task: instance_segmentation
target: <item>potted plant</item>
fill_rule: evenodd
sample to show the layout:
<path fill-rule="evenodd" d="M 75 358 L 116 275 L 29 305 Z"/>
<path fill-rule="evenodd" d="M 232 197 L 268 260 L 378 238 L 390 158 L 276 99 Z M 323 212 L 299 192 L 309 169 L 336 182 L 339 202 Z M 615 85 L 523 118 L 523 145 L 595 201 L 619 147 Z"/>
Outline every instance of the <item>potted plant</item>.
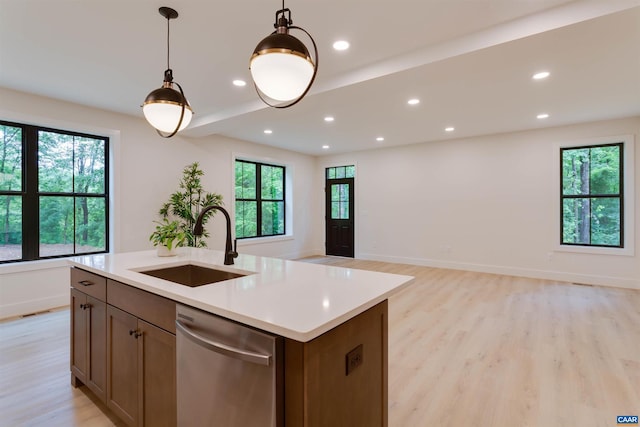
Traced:
<path fill-rule="evenodd" d="M 157 224 L 154 232 L 150 235 L 149 239 L 157 249 L 158 256 L 172 256 L 176 255 L 175 249 L 184 245 L 187 239 L 186 235 L 180 228 L 180 223 L 176 220 L 170 221 L 166 218 L 161 221 L 153 221 Z"/>
<path fill-rule="evenodd" d="M 179 189 L 170 195 L 169 200 L 163 204 L 159 212 L 164 221 L 171 222 L 176 221 L 178 224 L 177 228 L 185 237 L 178 246 L 207 247 L 204 238 L 209 237 L 208 232 L 204 228 L 201 240 L 197 240 L 193 234 L 193 228 L 200 212 L 204 208 L 210 205 L 222 205 L 222 195 L 205 191 L 201 182 L 204 173 L 199 167 L 199 163 L 195 162 L 183 168 L 183 176 L 179 183 Z M 212 211 L 203 218 L 203 227 L 207 221 L 216 211 Z"/>

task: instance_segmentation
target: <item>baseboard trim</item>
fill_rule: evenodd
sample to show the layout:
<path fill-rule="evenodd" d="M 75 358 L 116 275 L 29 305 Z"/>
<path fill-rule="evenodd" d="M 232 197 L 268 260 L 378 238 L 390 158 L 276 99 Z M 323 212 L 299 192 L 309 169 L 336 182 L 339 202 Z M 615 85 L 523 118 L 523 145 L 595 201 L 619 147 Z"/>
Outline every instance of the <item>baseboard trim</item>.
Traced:
<path fill-rule="evenodd" d="M 68 293 L 63 295 L 58 295 L 50 297 L 25 301 L 19 303 L 0 306 L 0 320 L 44 311 L 63 306 L 69 306 L 70 297 Z"/>
<path fill-rule="evenodd" d="M 548 270 L 529 269 L 505 266 L 490 265 L 418 258 L 392 256 L 368 253 L 361 253 L 359 258 L 368 260 L 424 266 L 429 267 L 460 270 L 523 277 L 534 278 L 557 281 L 581 283 L 594 285 L 616 287 L 640 290 L 640 280 L 621 277 L 589 275 L 583 274 Z"/>
<path fill-rule="evenodd" d="M 279 258 L 290 260 L 294 260 L 307 257 L 318 256 L 320 252 L 316 250 L 308 250 L 306 251 L 300 251 L 292 253 L 279 255 Z"/>

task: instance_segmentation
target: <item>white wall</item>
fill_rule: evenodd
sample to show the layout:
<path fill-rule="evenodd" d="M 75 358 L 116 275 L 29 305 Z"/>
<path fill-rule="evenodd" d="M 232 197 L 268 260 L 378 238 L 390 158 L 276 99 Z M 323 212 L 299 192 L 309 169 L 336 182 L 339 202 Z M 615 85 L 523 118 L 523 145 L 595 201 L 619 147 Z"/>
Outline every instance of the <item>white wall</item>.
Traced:
<path fill-rule="evenodd" d="M 356 164 L 356 257 L 377 260 L 572 281 L 583 283 L 621 286 L 640 289 L 640 243 L 638 232 L 626 238 L 635 243 L 635 256 L 599 255 L 556 251 L 558 238 L 557 175 L 558 162 L 554 158 L 559 143 L 594 137 L 633 134 L 637 142 L 640 132 L 640 117 L 627 119 L 458 140 L 452 140 L 333 156 L 320 159 L 318 174 L 323 174 L 324 167 Z M 640 198 L 640 173 L 635 173 L 635 229 L 639 230 L 637 205 Z M 635 168 L 640 164 L 640 149 L 635 149 Z"/>
<path fill-rule="evenodd" d="M 237 151 L 249 156 L 272 159 L 276 162 L 288 164 L 295 172 L 296 183 L 293 188 L 294 215 L 303 219 L 295 222 L 292 236 L 268 243 L 239 245 L 239 252 L 289 258 L 319 253 L 322 243 L 322 233 L 312 229 L 311 221 L 305 221 L 303 212 L 318 205 L 312 198 L 308 188 L 318 188 L 315 173 L 315 158 L 245 142 L 216 137 L 190 139 L 177 136 L 167 140 L 160 137 L 143 119 L 74 104 L 0 88 L 0 119 L 110 136 L 112 153 L 111 246 L 112 252 L 126 252 L 153 248 L 148 238 L 154 227 L 152 221 L 157 219 L 157 212 L 161 205 L 176 188 L 183 168 L 194 161 L 199 161 L 205 174 L 203 183 L 206 190 L 223 194 L 228 209 L 233 207 L 232 153 Z M 64 260 L 0 264 L 0 319 L 30 313 L 68 304 L 69 273 Z M 221 215 L 211 222 L 210 248 L 224 249 L 224 221 Z"/>
<path fill-rule="evenodd" d="M 168 140 L 160 138 L 142 119 L 0 88 L 0 119 L 109 135 L 113 153 L 112 213 L 112 250 L 118 252 L 151 249 L 148 239 L 158 208 L 175 188 L 184 166 L 197 159 L 205 173 L 204 188 L 223 194 L 228 209 L 233 210 L 232 160 L 236 155 L 288 165 L 294 174 L 293 195 L 293 236 L 239 244 L 239 252 L 288 258 L 324 253 L 324 167 L 355 164 L 357 168 L 356 189 L 356 257 L 599 284 L 640 288 L 639 231 L 633 237 L 636 250 L 634 256 L 613 256 L 556 252 L 556 209 L 553 154 L 559 142 L 602 136 L 633 134 L 637 142 L 640 134 L 640 117 L 534 131 L 430 143 L 318 158 L 221 137 L 190 139 L 177 136 Z M 68 304 L 68 269 L 63 261 L 38 262 L 0 265 L 0 319 Z M 223 249 L 224 223 L 221 217 L 212 221 L 210 247 Z M 640 171 L 635 174 L 635 229 L 639 230 Z M 639 146 L 635 151 L 635 166 L 640 165 Z"/>
<path fill-rule="evenodd" d="M 319 179 L 315 173 L 316 161 L 314 157 L 235 139 L 219 137 L 214 139 L 205 138 L 194 141 L 197 156 L 206 175 L 203 184 L 206 188 L 211 188 L 223 195 L 226 207 L 233 218 L 235 209 L 233 204 L 235 190 L 234 171 L 234 161 L 236 157 L 286 166 L 291 179 L 291 187 L 286 192 L 292 191 L 292 212 L 287 218 L 287 222 L 292 222 L 293 227 L 289 235 L 282 237 L 264 238 L 253 240 L 243 240 L 238 242 L 238 252 L 243 253 L 284 258 L 295 258 L 323 253 L 323 240 L 322 223 L 311 219 L 313 215 L 321 216 L 322 198 L 313 192 L 318 186 Z M 210 240 L 208 246 L 224 250 L 224 222 L 222 217 L 210 221 L 210 230 L 220 237 L 214 241 Z"/>

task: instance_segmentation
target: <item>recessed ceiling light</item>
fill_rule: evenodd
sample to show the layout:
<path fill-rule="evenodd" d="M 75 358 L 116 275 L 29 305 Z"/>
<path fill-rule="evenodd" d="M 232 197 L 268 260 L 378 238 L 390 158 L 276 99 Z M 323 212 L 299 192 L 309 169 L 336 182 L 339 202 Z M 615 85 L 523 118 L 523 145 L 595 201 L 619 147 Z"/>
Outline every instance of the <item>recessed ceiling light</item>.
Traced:
<path fill-rule="evenodd" d="M 246 86 L 246 82 L 243 80 L 237 79 L 232 81 L 233 85 L 240 87 L 242 87 Z"/>
<path fill-rule="evenodd" d="M 334 117 L 330 116 L 326 116 L 324 119 L 324 121 L 329 122 L 333 122 L 335 120 Z"/>
<path fill-rule="evenodd" d="M 265 129 L 264 132 L 266 134 L 272 134 L 273 132 L 273 131 L 269 129 Z"/>
<path fill-rule="evenodd" d="M 453 127 L 448 127 L 444 129 L 446 130 L 444 131 L 448 132 L 452 132 L 456 129 Z"/>
<path fill-rule="evenodd" d="M 539 119 L 545 119 L 549 117 L 549 114 L 545 113 L 541 113 L 543 114 L 538 114 L 537 117 Z"/>
<path fill-rule="evenodd" d="M 411 105 L 416 105 L 420 103 L 420 100 L 416 98 L 415 98 L 408 100 L 408 104 Z"/>
<path fill-rule="evenodd" d="M 533 75 L 532 79 L 539 80 L 544 79 L 550 76 L 550 72 L 546 71 L 541 71 L 543 72 L 539 72 Z"/>
<path fill-rule="evenodd" d="M 381 137 L 377 137 L 376 140 L 376 141 L 381 142 L 385 140 L 385 138 L 380 136 Z"/>
<path fill-rule="evenodd" d="M 331 147 L 328 145 L 324 145 L 323 144 L 322 149 L 327 150 Z"/>
<path fill-rule="evenodd" d="M 340 40 L 333 43 L 333 48 L 338 51 L 342 51 L 347 50 L 350 46 L 349 42 L 348 42 L 344 40 Z"/>

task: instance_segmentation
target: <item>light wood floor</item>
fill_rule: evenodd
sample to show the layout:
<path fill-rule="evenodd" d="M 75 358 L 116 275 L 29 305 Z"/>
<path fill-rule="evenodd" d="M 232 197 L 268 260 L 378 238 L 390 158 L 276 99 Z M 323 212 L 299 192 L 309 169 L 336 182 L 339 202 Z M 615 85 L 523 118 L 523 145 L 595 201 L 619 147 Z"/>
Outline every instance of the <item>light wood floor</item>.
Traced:
<path fill-rule="evenodd" d="M 391 298 L 389 306 L 389 426 L 397 427 L 465 426 L 615 426 L 617 415 L 638 415 L 640 411 L 640 291 L 576 285 L 556 282 L 404 265 L 334 258 L 312 258 L 305 261 L 416 276 L 416 280 L 409 288 Z M 0 427 L 39 426 L 56 427 L 117 425 L 84 393 L 69 385 L 69 310 L 61 311 L 0 323 Z"/>

